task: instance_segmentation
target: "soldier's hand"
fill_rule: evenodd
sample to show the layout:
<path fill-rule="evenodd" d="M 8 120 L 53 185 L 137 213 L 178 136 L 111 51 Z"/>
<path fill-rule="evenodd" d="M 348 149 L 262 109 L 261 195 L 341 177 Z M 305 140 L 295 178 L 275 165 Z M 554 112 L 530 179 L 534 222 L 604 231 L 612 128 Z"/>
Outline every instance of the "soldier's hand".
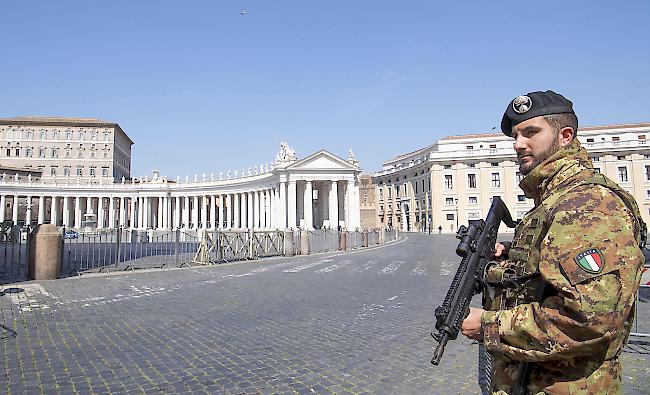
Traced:
<path fill-rule="evenodd" d="M 462 334 L 471 339 L 481 341 L 483 338 L 481 323 L 481 316 L 484 310 L 479 308 L 470 307 L 470 311 L 468 316 L 465 319 L 462 324 L 461 329 Z"/>
<path fill-rule="evenodd" d="M 494 256 L 495 258 L 499 258 L 506 255 L 506 246 L 503 244 L 499 242 L 498 241 L 495 245 L 495 251 Z"/>

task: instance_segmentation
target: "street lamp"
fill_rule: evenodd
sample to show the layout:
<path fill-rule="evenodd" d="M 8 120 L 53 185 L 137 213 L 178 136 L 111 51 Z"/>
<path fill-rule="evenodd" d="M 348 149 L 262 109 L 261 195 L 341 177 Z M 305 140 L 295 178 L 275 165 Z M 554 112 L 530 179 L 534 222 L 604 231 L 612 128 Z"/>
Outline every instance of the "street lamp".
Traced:
<path fill-rule="evenodd" d="M 456 219 L 456 230 L 458 231 L 459 225 L 459 221 L 458 214 L 459 216 L 458 200 L 460 199 L 456 198 L 455 197 L 455 201 Z"/>

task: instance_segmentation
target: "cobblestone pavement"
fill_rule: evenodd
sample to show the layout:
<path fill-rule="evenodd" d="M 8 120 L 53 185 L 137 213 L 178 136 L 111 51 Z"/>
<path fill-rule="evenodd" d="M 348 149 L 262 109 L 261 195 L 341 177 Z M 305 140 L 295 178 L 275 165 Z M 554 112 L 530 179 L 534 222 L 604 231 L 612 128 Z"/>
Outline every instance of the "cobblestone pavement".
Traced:
<path fill-rule="evenodd" d="M 51 281 L 10 284 L 0 288 L 1 340 L 0 393 L 121 393 L 328 394 L 332 393 L 387 394 L 459 394 L 478 393 L 476 381 L 476 345 L 463 338 L 449 343 L 440 367 L 429 364 L 434 343 L 429 334 L 433 324 L 432 311 L 440 303 L 459 261 L 453 253 L 457 241 L 448 236 L 406 234 L 401 241 L 380 248 L 291 258 L 277 258 L 219 266 L 88 276 Z M 650 349 L 635 345 L 635 351 L 623 353 L 626 394 L 650 393 Z M 647 303 L 639 304 L 647 318 Z"/>

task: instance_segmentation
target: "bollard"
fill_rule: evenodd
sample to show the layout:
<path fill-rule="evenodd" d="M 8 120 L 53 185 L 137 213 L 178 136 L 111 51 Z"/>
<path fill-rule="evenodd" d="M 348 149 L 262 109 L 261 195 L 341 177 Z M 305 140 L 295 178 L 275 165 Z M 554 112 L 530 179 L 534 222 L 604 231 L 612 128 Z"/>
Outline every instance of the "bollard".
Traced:
<path fill-rule="evenodd" d="M 347 248 L 347 232 L 345 231 L 341 231 L 340 234 L 340 250 L 345 251 Z"/>
<path fill-rule="evenodd" d="M 43 224 L 36 227 L 31 236 L 28 270 L 28 278 L 32 280 L 47 280 L 56 279 L 59 274 L 61 266 L 62 237 L 56 226 L 52 224 Z"/>
<path fill-rule="evenodd" d="M 368 247 L 369 243 L 369 235 L 367 230 L 364 230 L 362 234 L 362 247 Z"/>
<path fill-rule="evenodd" d="M 303 229 L 300 233 L 301 247 L 301 255 L 308 255 L 309 253 L 309 231 Z"/>
<path fill-rule="evenodd" d="M 378 244 L 381 245 L 385 244 L 385 231 L 382 229 L 380 229 L 378 233 Z"/>
<path fill-rule="evenodd" d="M 289 229 L 290 230 L 286 230 L 283 232 L 284 242 L 284 256 L 286 256 L 291 257 L 295 255 L 295 250 L 293 240 L 294 240 L 294 236 L 293 231 Z"/>

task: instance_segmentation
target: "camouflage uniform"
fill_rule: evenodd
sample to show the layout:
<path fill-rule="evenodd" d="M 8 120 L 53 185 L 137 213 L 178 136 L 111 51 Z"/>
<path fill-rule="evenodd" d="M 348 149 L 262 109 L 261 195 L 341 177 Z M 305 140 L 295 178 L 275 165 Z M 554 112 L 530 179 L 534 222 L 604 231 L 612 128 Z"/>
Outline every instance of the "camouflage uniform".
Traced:
<path fill-rule="evenodd" d="M 536 205 L 517 226 L 505 267 L 493 264 L 486 270 L 486 279 L 491 285 L 486 292 L 486 309 L 481 318 L 485 346 L 493 356 L 492 390 L 496 393 L 512 393 L 522 361 L 529 362 L 528 393 L 571 394 L 613 394 L 622 392 L 621 369 L 618 357 L 627 340 L 633 319 L 634 305 L 644 259 L 640 246 L 645 235 L 645 227 L 633 198 L 614 183 L 596 172 L 587 153 L 576 139 L 530 172 L 520 184 L 527 196 L 534 199 Z"/>

